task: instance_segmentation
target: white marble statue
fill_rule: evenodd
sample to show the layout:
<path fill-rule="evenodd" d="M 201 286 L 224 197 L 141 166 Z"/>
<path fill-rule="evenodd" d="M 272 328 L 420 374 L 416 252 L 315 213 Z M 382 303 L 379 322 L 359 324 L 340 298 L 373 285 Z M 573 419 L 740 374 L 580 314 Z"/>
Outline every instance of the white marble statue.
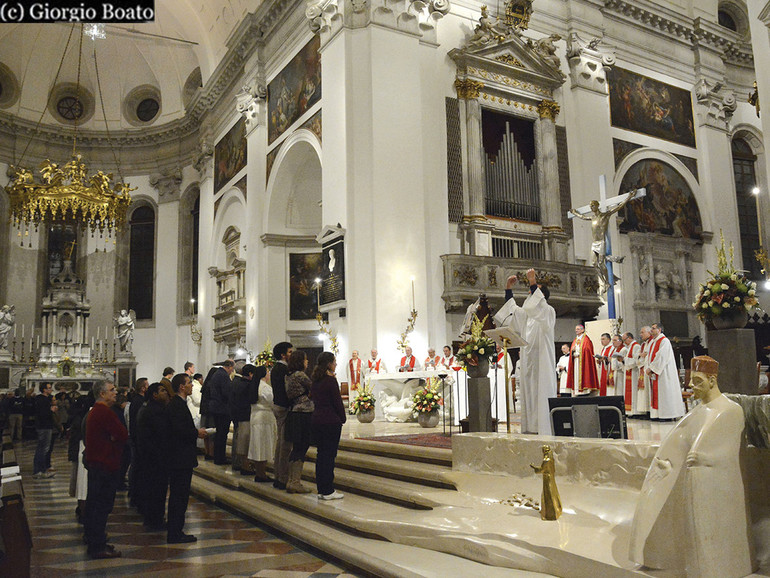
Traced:
<path fill-rule="evenodd" d="M 136 315 L 133 309 L 127 311 L 124 308 L 114 319 L 114 325 L 117 331 L 116 335 L 118 339 L 120 347 L 120 351 L 132 352 L 133 333 L 135 326 Z"/>
<path fill-rule="evenodd" d="M 15 306 L 5 304 L 0 310 L 0 349 L 7 349 L 8 347 L 10 331 L 15 326 Z"/>
<path fill-rule="evenodd" d="M 404 397 L 400 399 L 389 390 L 380 391 L 378 402 L 383 412 L 385 419 L 389 422 L 394 422 L 403 423 L 409 421 L 413 416 L 412 407 L 413 403 L 411 397 L 412 396 Z"/>
<path fill-rule="evenodd" d="M 745 443 L 744 430 L 745 422 L 742 408 L 719 392 L 717 381 L 718 362 L 707 356 L 693 357 L 691 364 L 691 384 L 695 396 L 702 401 L 680 421 L 661 444 L 646 475 L 632 525 L 629 556 L 631 560 L 650 568 L 674 571 L 690 577 L 709 578 L 738 578 L 752 573 L 751 530 L 739 455 Z"/>

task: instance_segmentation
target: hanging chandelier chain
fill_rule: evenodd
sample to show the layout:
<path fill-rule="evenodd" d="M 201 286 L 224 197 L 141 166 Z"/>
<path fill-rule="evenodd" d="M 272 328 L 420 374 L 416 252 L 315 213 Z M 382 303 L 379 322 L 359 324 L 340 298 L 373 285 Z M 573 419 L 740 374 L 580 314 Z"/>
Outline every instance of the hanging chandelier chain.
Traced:
<path fill-rule="evenodd" d="M 76 106 L 80 106 L 80 115 L 75 120 L 75 134 L 73 140 L 73 145 L 72 156 L 76 154 L 77 143 L 80 123 L 84 115 L 85 109 L 80 96 L 81 83 L 81 76 L 82 54 L 84 31 L 84 24 L 81 23 L 80 37 L 79 41 L 78 54 L 77 77 L 76 84 Z"/>
<path fill-rule="evenodd" d="M 115 149 L 112 141 L 105 110 L 103 94 L 101 86 L 100 77 L 95 44 L 93 54 L 93 55 L 98 92 L 99 92 L 100 104 L 104 120 L 108 144 L 110 148 L 115 164 L 118 175 L 118 182 L 123 183 L 123 178 Z"/>
<path fill-rule="evenodd" d="M 52 86 L 56 87 L 63 65 L 74 31 L 76 24 L 73 23 L 68 36 L 66 45 L 62 54 Z M 16 162 L 16 167 L 23 167 L 23 161 L 32 142 L 31 138 L 27 143 L 17 164 Z M 44 107 L 36 124 L 35 129 L 35 134 L 38 134 L 43 119 L 46 112 L 46 107 Z"/>

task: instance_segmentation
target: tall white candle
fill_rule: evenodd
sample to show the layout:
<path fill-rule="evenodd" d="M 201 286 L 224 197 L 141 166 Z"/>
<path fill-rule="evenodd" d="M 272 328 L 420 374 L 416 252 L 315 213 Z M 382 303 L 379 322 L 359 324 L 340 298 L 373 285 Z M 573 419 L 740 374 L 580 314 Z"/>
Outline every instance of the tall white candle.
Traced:
<path fill-rule="evenodd" d="M 40 335 L 38 332 L 37 339 L 37 348 L 40 349 Z"/>
<path fill-rule="evenodd" d="M 14 333 L 13 335 L 14 339 L 16 338 L 17 334 L 17 327 L 15 323 L 14 325 Z"/>
<path fill-rule="evenodd" d="M 25 334 L 25 327 L 22 323 L 22 333 L 21 337 L 23 341 Z"/>
<path fill-rule="evenodd" d="M 96 337 L 92 336 L 91 346 L 91 350 L 93 351 L 95 346 L 95 338 Z"/>
<path fill-rule="evenodd" d="M 412 300 L 412 310 L 415 310 L 415 294 L 414 281 L 414 277 L 412 277 L 411 280 Z"/>
<path fill-rule="evenodd" d="M 101 327 L 97 326 L 97 334 L 96 338 L 98 342 L 100 339 L 100 328 Z"/>

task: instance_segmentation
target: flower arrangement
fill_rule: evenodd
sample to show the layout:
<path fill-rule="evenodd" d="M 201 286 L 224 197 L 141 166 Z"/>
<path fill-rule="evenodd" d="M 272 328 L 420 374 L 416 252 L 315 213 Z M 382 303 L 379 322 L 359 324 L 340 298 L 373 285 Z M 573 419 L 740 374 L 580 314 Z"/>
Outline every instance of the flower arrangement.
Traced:
<path fill-rule="evenodd" d="M 255 357 L 254 363 L 256 366 L 260 366 L 264 365 L 268 370 L 272 367 L 274 363 L 274 359 L 272 353 L 272 348 L 269 338 L 265 344 L 263 350 Z"/>
<path fill-rule="evenodd" d="M 357 396 L 350 407 L 350 414 L 357 414 L 363 412 L 373 411 L 375 408 L 375 399 L 372 393 L 372 389 L 367 382 L 359 388 Z"/>
<path fill-rule="evenodd" d="M 414 414 L 422 413 L 426 413 L 438 410 L 444 404 L 443 397 L 438 390 L 438 382 L 434 383 L 428 382 L 425 387 L 416 392 L 413 397 L 413 405 L 412 409 Z"/>
<path fill-rule="evenodd" d="M 470 332 L 470 337 L 460 345 L 457 354 L 457 360 L 462 366 L 467 367 L 468 365 L 477 366 L 480 358 L 490 358 L 494 355 L 496 350 L 494 341 L 483 334 L 483 330 L 484 324 L 488 316 L 485 316 L 481 321 L 474 312 Z"/>
<path fill-rule="evenodd" d="M 718 265 L 719 269 L 716 274 L 710 271 L 711 278 L 705 283 L 700 285 L 696 301 L 692 304 L 697 313 L 698 318 L 705 323 L 711 321 L 715 318 L 730 316 L 749 311 L 759 303 L 756 297 L 756 283 L 752 282 L 734 268 L 733 264 L 734 248 L 730 242 L 728 259 L 724 238 L 720 230 L 721 246 L 717 249 Z"/>

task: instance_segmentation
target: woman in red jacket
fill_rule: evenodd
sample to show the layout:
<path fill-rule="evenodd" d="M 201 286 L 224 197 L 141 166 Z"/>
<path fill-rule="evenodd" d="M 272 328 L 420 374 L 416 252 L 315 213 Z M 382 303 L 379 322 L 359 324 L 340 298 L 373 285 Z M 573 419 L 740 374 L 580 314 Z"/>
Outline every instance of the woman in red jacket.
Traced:
<path fill-rule="evenodd" d="M 315 368 L 312 373 L 312 386 L 311 395 L 315 408 L 312 419 L 312 426 L 313 436 L 317 446 L 316 473 L 316 480 L 319 499 L 326 500 L 342 499 L 344 495 L 334 489 L 334 473 L 335 461 L 340 439 L 342 427 L 346 420 L 346 414 L 340 392 L 340 387 L 335 375 L 336 365 L 335 356 L 329 352 L 323 352 L 318 356 Z"/>

